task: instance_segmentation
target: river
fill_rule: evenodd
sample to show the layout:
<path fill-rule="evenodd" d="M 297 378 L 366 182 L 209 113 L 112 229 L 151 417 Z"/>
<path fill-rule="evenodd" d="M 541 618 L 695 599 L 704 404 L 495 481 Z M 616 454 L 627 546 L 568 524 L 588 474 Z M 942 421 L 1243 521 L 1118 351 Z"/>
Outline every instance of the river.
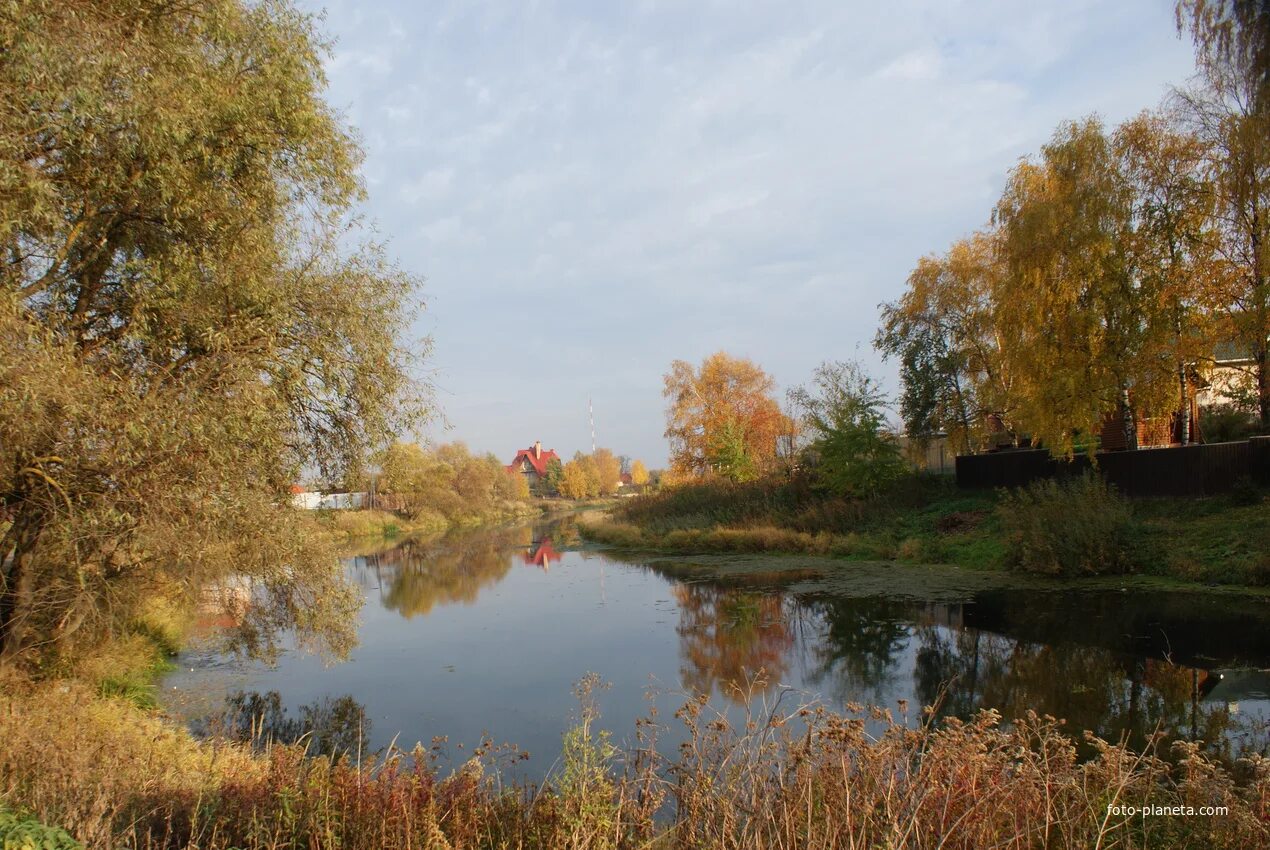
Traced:
<path fill-rule="evenodd" d="M 1199 738 L 1225 757 L 1266 750 L 1270 731 L 1270 604 L 1265 597 L 1100 585 L 1085 588 L 971 576 L 959 584 L 893 565 L 803 564 L 796 559 L 764 559 L 769 568 L 727 575 L 710 565 L 722 560 L 630 556 L 581 546 L 566 523 L 468 532 L 433 541 L 407 540 L 345 559 L 347 574 L 363 593 L 358 645 L 345 662 L 331 664 L 286 645 L 273 667 L 218 651 L 214 630 L 184 653 L 162 684 L 162 705 L 197 731 L 239 734 L 252 725 L 285 740 L 311 730 L 315 749 L 369 752 L 446 737 L 437 751 L 443 764 L 460 764 L 487 734 L 530 754 L 516 769 L 534 780 L 550 773 L 564 732 L 579 716 L 573 685 L 593 671 L 607 686 L 596 693 L 603 724 L 618 742 L 630 742 L 638 719 L 655 705 L 664 721 L 691 694 L 707 694 L 713 707 L 731 715 L 814 700 L 839 709 L 850 703 L 879 704 L 916 723 L 920 706 L 937 703 L 941 714 L 963 716 L 994 708 L 1008 720 L 1029 710 L 1064 718 L 1075 735 L 1085 730 L 1138 745 L 1156 728 L 1171 738 Z"/>

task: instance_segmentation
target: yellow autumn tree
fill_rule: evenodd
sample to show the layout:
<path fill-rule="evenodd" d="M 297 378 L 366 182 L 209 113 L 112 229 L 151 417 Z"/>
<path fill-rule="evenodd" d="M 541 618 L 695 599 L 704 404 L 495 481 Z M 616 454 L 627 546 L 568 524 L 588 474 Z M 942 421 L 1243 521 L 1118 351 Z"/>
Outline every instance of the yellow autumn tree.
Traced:
<path fill-rule="evenodd" d="M 644 463 L 640 460 L 636 459 L 631 466 L 631 473 L 632 484 L 640 487 L 647 485 L 650 479 L 648 470 Z"/>
<path fill-rule="evenodd" d="M 771 471 L 776 460 L 779 436 L 792 430 L 774 397 L 775 382 L 765 371 L 748 359 L 719 352 L 706 358 L 698 368 L 682 360 L 674 361 L 664 379 L 664 396 L 668 400 L 666 436 L 670 443 L 671 479 L 676 480 L 699 479 L 717 475 L 732 480 L 749 480 Z"/>
<path fill-rule="evenodd" d="M 560 495 L 564 498 L 578 500 L 588 498 L 598 494 L 598 487 L 597 480 L 588 468 L 591 459 L 582 456 L 578 456 L 563 465 L 559 488 Z"/>
<path fill-rule="evenodd" d="M 591 459 L 594 464 L 597 479 L 596 484 L 597 494 L 606 496 L 615 493 L 621 484 L 621 463 L 611 450 L 604 448 L 599 448 L 591 455 Z"/>
<path fill-rule="evenodd" d="M 1220 275 L 1208 293 L 1217 339 L 1250 361 L 1244 371 L 1255 400 L 1262 429 L 1270 433 L 1270 17 L 1264 3 L 1242 0 L 1221 3 L 1216 0 L 1183 0 L 1177 4 L 1179 25 L 1193 34 L 1200 73 L 1194 85 L 1177 93 L 1176 98 L 1188 123 L 1207 145 L 1206 171 L 1214 194 L 1213 222 Z"/>
<path fill-rule="evenodd" d="M 1112 138 L 1122 175 L 1130 188 L 1132 227 L 1129 237 L 1129 254 L 1147 319 L 1156 325 L 1144 338 L 1144 359 L 1167 365 L 1173 374 L 1171 389 L 1164 380 L 1150 382 L 1158 397 L 1149 400 L 1141 393 L 1135 404 L 1185 411 L 1191 408 L 1195 364 L 1212 360 L 1217 334 L 1208 305 L 1219 286 L 1222 269 L 1217 252 L 1218 239 L 1212 216 L 1216 196 L 1205 168 L 1213 146 L 1181 125 L 1172 114 L 1145 112 L 1117 127 Z M 1180 417 L 1180 442 L 1192 442 L 1188 415 Z"/>
<path fill-rule="evenodd" d="M 1169 334 L 1169 322 L 1144 286 L 1136 252 L 1135 196 L 1112 141 L 1096 118 L 1061 125 L 1038 159 L 1023 162 L 1012 171 L 994 216 L 1001 230 L 1001 255 L 1006 265 L 993 297 L 994 323 L 1028 431 L 1054 451 L 1071 455 L 1081 438 L 1090 452 L 1107 416 L 1116 416 L 1128 446 L 1136 446 L 1136 416 L 1168 413 L 1176 399 L 1173 365 L 1157 357 L 1161 337 Z"/>

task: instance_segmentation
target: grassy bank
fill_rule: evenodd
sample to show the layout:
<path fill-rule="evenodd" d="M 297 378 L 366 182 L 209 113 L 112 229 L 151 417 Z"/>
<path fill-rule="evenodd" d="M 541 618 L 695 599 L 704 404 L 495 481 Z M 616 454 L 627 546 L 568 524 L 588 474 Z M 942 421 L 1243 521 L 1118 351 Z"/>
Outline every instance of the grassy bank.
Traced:
<path fill-rule="evenodd" d="M 519 787 L 502 781 L 497 750 L 482 749 L 457 772 L 442 775 L 422 749 L 373 760 L 309 758 L 297 746 L 273 746 L 261 751 L 243 743 L 201 741 L 125 700 L 103 698 L 76 681 L 35 683 L 8 675 L 0 686 L 0 806 L 33 821 L 64 827 L 87 847 L 203 848 L 590 848 L 1071 847 L 1254 847 L 1270 842 L 1270 766 L 1263 762 L 1242 763 L 1233 777 L 1192 747 L 1173 762 L 1100 743 L 1094 759 L 1079 763 L 1074 742 L 1052 721 L 1029 717 L 1004 728 L 995 713 L 938 728 L 896 722 L 884 711 L 849 708 L 846 715 L 795 704 L 734 728 L 694 700 L 675 715 L 689 731 L 689 742 L 667 761 L 650 748 L 620 751 L 595 729 L 596 716 L 585 704 L 576 727 L 564 737 L 559 765 L 542 788 Z M 1147 817 L 1108 813 L 1108 806 L 1192 806 L 1196 814 Z M 1220 816 L 1197 813 L 1208 806 L 1225 808 Z M 656 726 L 641 726 L 646 743 Z"/>
<path fill-rule="evenodd" d="M 617 504 L 605 518 L 590 518 L 580 525 L 586 538 L 618 547 L 688 553 L 775 553 L 827 555 L 845 559 L 953 565 L 970 570 L 1005 569 L 1018 560 L 1023 534 L 1018 517 L 1026 511 L 1001 492 L 959 490 L 946 478 L 915 477 L 902 482 L 882 498 L 864 501 L 823 496 L 800 483 L 708 484 L 682 487 Z M 1270 583 L 1270 509 L 1261 494 L 1193 500 L 1112 501 L 1125 514 L 1121 525 L 1098 529 L 1117 553 L 1113 569 L 1203 583 L 1265 586 Z M 1073 502 L 1056 499 L 1051 521 L 1039 530 L 1061 540 L 1088 534 L 1106 512 L 1104 503 L 1093 503 L 1082 517 Z"/>
<path fill-rule="evenodd" d="M 373 537 L 391 538 L 405 535 L 441 533 L 452 529 L 465 528 L 537 517 L 542 513 L 542 508 L 535 503 L 509 501 L 505 505 L 478 512 L 464 513 L 447 516 L 438 512 L 423 510 L 409 516 L 396 512 L 370 509 L 319 511 L 318 519 L 340 540 L 352 540 Z"/>

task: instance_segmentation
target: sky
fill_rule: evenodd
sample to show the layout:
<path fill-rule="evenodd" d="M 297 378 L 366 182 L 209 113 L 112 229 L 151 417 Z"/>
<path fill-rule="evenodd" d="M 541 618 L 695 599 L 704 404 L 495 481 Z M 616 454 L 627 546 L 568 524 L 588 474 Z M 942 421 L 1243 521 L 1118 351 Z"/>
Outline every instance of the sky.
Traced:
<path fill-rule="evenodd" d="M 871 348 L 881 303 L 899 298 L 914 263 L 985 224 L 1011 166 L 1043 145 L 1060 122 L 1096 113 L 1111 124 L 1154 106 L 1193 73 L 1192 47 L 1176 33 L 1171 0 L 931 2 L 658 2 L 654 0 L 543 2 L 300 1 L 301 8 L 325 12 L 319 29 L 332 41 L 327 98 L 361 137 L 368 197 L 362 210 L 401 267 L 423 278 L 425 309 L 411 330 L 414 338 L 432 337 L 428 368 L 444 417 L 420 435 L 435 442 L 459 441 L 507 459 L 536 440 L 568 457 L 591 446 L 587 400 L 593 401 L 597 443 L 658 468 L 667 460 L 662 376 L 675 358 L 697 363 L 718 349 L 756 361 L 785 389 L 806 382 L 822 360 L 858 359 L 896 395 L 898 371 Z"/>

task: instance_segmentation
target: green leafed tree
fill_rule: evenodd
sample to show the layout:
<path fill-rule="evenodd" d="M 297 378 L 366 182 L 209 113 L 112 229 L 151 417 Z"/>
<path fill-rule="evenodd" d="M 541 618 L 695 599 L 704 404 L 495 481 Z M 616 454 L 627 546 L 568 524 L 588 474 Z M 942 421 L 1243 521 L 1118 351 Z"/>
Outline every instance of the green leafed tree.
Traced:
<path fill-rule="evenodd" d="M 559 493 L 563 474 L 563 465 L 558 458 L 552 457 L 547 464 L 545 473 L 542 483 L 542 489 L 547 494 L 555 494 Z"/>
<path fill-rule="evenodd" d="M 716 474 L 733 482 L 746 482 L 758 478 L 758 468 L 747 443 L 745 427 L 736 417 L 726 417 L 719 420 L 707 443 L 706 456 L 711 470 Z"/>
<path fill-rule="evenodd" d="M 863 497 L 876 495 L 907 471 L 898 444 L 886 423 L 885 398 L 875 381 L 867 375 L 859 364 L 850 362 L 827 362 L 816 368 L 810 387 L 798 387 L 790 392 L 790 400 L 801 413 L 804 427 L 811 440 L 809 451 L 814 458 L 814 474 L 824 487 L 839 494 Z"/>
<path fill-rule="evenodd" d="M 354 604 L 323 535 L 290 506 L 289 486 L 304 470 L 345 481 L 386 437 L 424 412 L 427 397 L 409 378 L 403 334 L 415 301 L 416 282 L 360 237 L 348 213 L 363 191 L 356 174 L 361 153 L 323 97 L 322 44 L 311 19 L 281 0 L 250 3 L 239 0 L 52 0 L 0 7 L 0 245 L 0 646 L 7 657 L 57 652 L 126 627 L 155 596 L 190 605 L 212 584 L 251 582 L 254 598 L 239 633 L 248 649 L 267 651 L 279 630 L 289 628 L 339 649 L 350 635 Z"/>
<path fill-rule="evenodd" d="M 1014 412 L 1011 383 L 994 326 L 992 296 L 1003 272 L 994 233 L 978 233 L 953 245 L 945 255 L 921 258 L 908 280 L 907 290 L 898 301 L 882 306 L 882 323 L 874 344 L 885 356 L 899 361 L 901 382 L 900 410 L 909 439 L 920 441 L 942 430 L 957 450 L 969 454 L 981 448 L 990 417 L 1009 426 Z"/>

